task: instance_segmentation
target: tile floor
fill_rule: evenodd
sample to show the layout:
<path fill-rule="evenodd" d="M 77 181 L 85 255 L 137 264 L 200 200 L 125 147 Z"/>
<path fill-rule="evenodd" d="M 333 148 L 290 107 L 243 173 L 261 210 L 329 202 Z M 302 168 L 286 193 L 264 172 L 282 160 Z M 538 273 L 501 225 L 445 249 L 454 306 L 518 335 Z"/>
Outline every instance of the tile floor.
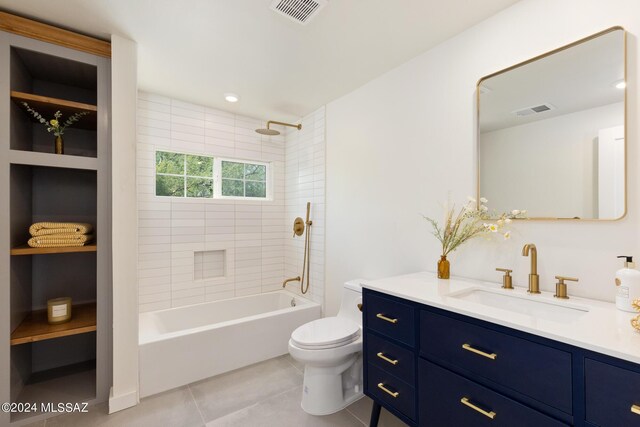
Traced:
<path fill-rule="evenodd" d="M 367 396 L 336 414 L 320 417 L 308 415 L 300 407 L 300 401 L 303 375 L 302 366 L 286 355 L 143 399 L 138 406 L 107 416 L 107 405 L 103 404 L 91 408 L 90 413 L 62 415 L 29 425 L 29 427 L 86 427 L 90 426 L 137 427 L 294 427 L 360 427 L 368 425 L 372 402 Z M 405 427 L 404 423 L 383 410 L 379 427 Z"/>

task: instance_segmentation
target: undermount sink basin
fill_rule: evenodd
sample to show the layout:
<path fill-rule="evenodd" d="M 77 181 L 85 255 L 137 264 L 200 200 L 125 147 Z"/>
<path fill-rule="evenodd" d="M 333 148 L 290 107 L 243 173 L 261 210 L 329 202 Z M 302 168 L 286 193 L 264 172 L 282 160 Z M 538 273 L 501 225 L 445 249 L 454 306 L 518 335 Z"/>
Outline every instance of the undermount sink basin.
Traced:
<path fill-rule="evenodd" d="M 565 302 L 561 300 L 555 301 L 539 295 L 529 295 L 510 293 L 514 291 L 480 289 L 475 288 L 451 294 L 448 296 L 461 300 L 478 303 L 490 307 L 511 311 L 520 314 L 528 315 L 534 318 L 554 321 L 566 323 L 576 321 L 590 310 L 587 307 Z"/>

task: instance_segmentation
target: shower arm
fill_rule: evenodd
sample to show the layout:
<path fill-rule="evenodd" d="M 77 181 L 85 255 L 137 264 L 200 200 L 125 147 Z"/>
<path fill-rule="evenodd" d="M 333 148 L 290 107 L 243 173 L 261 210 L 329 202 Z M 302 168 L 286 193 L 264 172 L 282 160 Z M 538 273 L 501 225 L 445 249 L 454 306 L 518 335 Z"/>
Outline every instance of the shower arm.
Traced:
<path fill-rule="evenodd" d="M 273 124 L 291 127 L 298 128 L 296 129 L 301 130 L 302 126 L 302 124 L 295 125 L 293 124 L 283 122 L 275 121 L 268 121 L 267 124 L 266 128 L 269 129 L 270 129 L 270 125 Z"/>

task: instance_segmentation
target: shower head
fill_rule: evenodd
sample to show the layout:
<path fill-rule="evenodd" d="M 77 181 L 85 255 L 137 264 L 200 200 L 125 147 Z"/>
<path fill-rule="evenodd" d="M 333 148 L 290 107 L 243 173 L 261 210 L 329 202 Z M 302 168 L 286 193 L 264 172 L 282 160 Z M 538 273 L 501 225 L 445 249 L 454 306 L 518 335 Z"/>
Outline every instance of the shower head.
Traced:
<path fill-rule="evenodd" d="M 270 125 L 272 124 L 276 124 L 284 126 L 293 127 L 297 128 L 299 131 L 302 127 L 301 123 L 296 125 L 282 122 L 274 121 L 268 121 L 267 124 L 266 128 L 258 129 L 254 130 L 258 133 L 262 135 L 274 136 L 280 134 L 280 132 L 276 130 L 270 129 Z"/>
<path fill-rule="evenodd" d="M 270 129 L 267 127 L 268 128 L 260 129 L 256 129 L 255 131 L 260 134 L 264 135 L 273 136 L 278 135 L 281 133 L 279 131 Z"/>

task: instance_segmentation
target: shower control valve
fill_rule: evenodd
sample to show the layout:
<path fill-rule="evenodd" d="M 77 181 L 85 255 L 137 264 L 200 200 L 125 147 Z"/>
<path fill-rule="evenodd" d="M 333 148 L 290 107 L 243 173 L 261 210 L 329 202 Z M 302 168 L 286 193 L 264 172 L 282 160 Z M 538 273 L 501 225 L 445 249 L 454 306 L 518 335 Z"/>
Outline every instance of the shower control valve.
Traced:
<path fill-rule="evenodd" d="M 302 218 L 298 217 L 294 220 L 293 229 L 293 233 L 294 233 L 293 237 L 298 236 L 302 236 L 304 232 L 305 228 L 305 224 Z"/>

